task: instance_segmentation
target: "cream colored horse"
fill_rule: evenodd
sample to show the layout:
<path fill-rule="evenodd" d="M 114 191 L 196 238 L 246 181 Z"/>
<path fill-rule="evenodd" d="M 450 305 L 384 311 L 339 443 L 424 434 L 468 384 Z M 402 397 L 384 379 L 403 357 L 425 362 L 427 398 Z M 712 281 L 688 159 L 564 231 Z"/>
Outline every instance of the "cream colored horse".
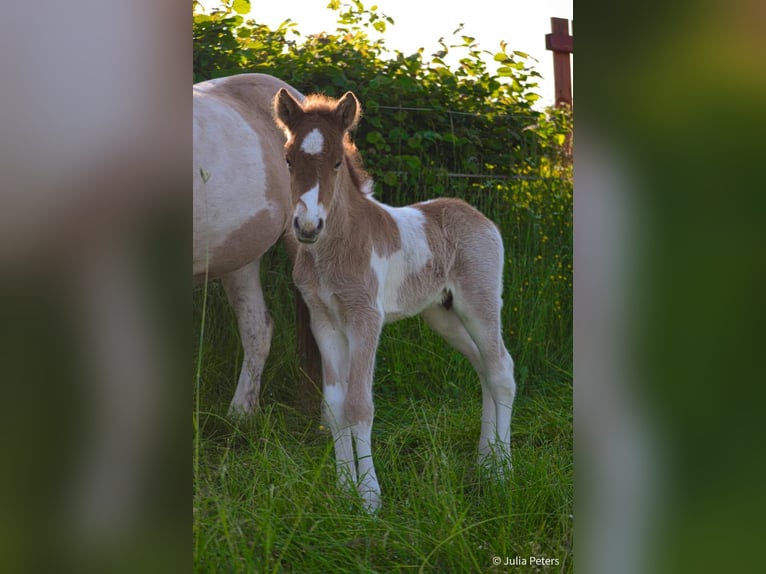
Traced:
<path fill-rule="evenodd" d="M 374 512 L 380 506 L 380 489 L 373 462 L 371 440 L 373 417 L 372 383 L 378 340 L 384 323 L 418 314 L 471 362 L 481 380 L 483 401 L 478 461 L 499 473 L 510 467 L 510 427 L 515 388 L 512 359 L 504 345 L 501 333 L 503 246 L 497 226 L 462 200 L 442 198 L 406 207 L 390 207 L 372 199 L 372 181 L 362 169 L 360 160 L 347 132 L 357 124 L 361 106 L 350 91 L 338 101 L 313 95 L 300 102 L 283 89 L 275 97 L 275 114 L 288 139 L 285 149 L 293 201 L 292 230 L 299 243 L 293 277 L 310 310 L 312 330 L 322 355 L 325 418 L 334 436 L 338 478 L 345 488 L 357 488 L 367 509 Z"/>
<path fill-rule="evenodd" d="M 302 96 L 281 80 L 262 74 L 243 74 L 194 84 L 193 90 L 194 139 L 193 174 L 193 272 L 195 281 L 220 278 L 236 315 L 244 353 L 243 365 L 229 412 L 234 415 L 251 413 L 257 404 L 263 367 L 270 348 L 272 323 L 264 301 L 260 278 L 260 258 L 284 234 L 292 209 L 289 187 L 289 175 L 283 159 L 284 136 L 274 123 L 272 112 L 273 97 L 280 90 L 287 90 L 300 100 Z"/>

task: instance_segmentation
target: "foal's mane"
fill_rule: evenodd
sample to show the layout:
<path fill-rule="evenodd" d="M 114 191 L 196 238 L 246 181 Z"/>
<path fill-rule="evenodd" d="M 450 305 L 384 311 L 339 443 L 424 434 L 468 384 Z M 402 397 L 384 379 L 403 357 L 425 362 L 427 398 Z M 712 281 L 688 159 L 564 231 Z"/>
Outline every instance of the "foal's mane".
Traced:
<path fill-rule="evenodd" d="M 361 156 L 348 131 L 345 131 L 343 139 L 344 152 L 352 181 L 355 186 L 362 194 L 370 196 L 373 194 L 374 183 L 372 178 L 364 168 Z M 312 94 L 305 97 L 302 106 L 304 112 L 314 114 L 326 118 L 330 121 L 335 121 L 334 114 L 339 100 L 320 94 Z M 349 129 L 356 129 L 356 123 Z M 361 107 L 358 114 L 361 116 Z"/>

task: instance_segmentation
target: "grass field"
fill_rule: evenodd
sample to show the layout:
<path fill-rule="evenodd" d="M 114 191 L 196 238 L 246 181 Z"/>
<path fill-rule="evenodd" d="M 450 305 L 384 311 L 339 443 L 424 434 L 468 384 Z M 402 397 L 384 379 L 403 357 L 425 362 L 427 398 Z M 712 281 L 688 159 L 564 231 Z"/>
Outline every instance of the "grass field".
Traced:
<path fill-rule="evenodd" d="M 365 515 L 355 497 L 337 490 L 331 437 L 316 414 L 296 410 L 298 370 L 295 348 L 294 311 L 287 259 L 281 245 L 266 257 L 262 274 L 267 301 L 275 323 L 271 354 L 265 369 L 260 413 L 247 422 L 235 424 L 224 417 L 238 378 L 241 356 L 234 318 L 217 282 L 195 291 L 195 366 L 199 367 L 195 384 L 194 483 L 194 559 L 196 572 L 539 572 L 573 572 L 572 339 L 572 181 L 554 179 L 518 182 L 513 185 L 483 184 L 481 189 L 450 190 L 478 207 L 501 227 L 506 249 L 503 322 L 505 339 L 516 364 L 517 394 L 512 425 L 513 476 L 504 484 L 482 476 L 476 463 L 481 411 L 481 390 L 471 366 L 415 317 L 384 328 L 375 374 L 376 419 L 373 434 L 376 467 L 382 490 L 383 508 L 374 516 Z M 422 199 L 412 196 L 406 201 L 388 200 L 398 205 Z"/>

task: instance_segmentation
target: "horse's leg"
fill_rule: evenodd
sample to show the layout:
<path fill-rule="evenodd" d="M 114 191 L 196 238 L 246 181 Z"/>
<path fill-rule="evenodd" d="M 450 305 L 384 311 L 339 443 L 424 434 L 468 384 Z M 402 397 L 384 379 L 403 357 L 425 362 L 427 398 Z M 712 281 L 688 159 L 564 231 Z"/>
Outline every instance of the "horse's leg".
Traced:
<path fill-rule="evenodd" d="M 485 409 L 491 409 L 490 400 L 494 403 L 495 416 L 494 427 L 488 429 L 489 435 L 482 435 L 480 446 L 479 460 L 481 464 L 491 466 L 497 463 L 502 464 L 496 469 L 501 472 L 503 464 L 510 463 L 510 430 L 513 400 L 515 396 L 516 386 L 513 373 L 513 361 L 505 346 L 502 338 L 500 313 L 502 305 L 499 283 L 496 290 L 486 282 L 476 282 L 460 288 L 453 293 L 453 307 L 465 329 L 470 335 L 480 354 L 484 368 L 483 390 L 484 396 L 483 404 Z"/>
<path fill-rule="evenodd" d="M 374 416 L 372 389 L 375 359 L 379 337 L 382 327 L 382 317 L 376 310 L 357 310 L 350 319 L 347 331 L 349 346 L 349 384 L 345 407 L 346 416 L 350 424 L 355 443 L 358 468 L 359 484 L 358 489 L 367 512 L 376 512 L 380 506 L 380 488 L 374 466 L 371 445 L 371 433 Z"/>
<path fill-rule="evenodd" d="M 269 352 L 273 327 L 271 318 L 266 308 L 260 280 L 260 260 L 256 260 L 241 268 L 222 277 L 223 286 L 237 319 L 240 336 L 244 352 L 244 358 L 235 394 L 229 408 L 229 415 L 242 416 L 251 414 L 257 406 L 263 368 Z"/>
<path fill-rule="evenodd" d="M 322 412 L 324 421 L 330 429 L 333 437 L 338 481 L 341 488 L 347 491 L 355 488 L 357 478 L 350 425 L 347 421 L 344 408 L 348 384 L 348 345 L 345 335 L 333 327 L 329 319 L 317 305 L 311 305 L 311 328 L 322 358 L 323 392 Z"/>
<path fill-rule="evenodd" d="M 488 317 L 478 318 L 470 313 L 466 313 L 460 318 L 475 342 L 481 354 L 485 368 L 485 378 L 483 382 L 483 407 L 485 412 L 491 412 L 493 405 L 495 414 L 494 420 L 489 416 L 489 424 L 480 442 L 479 461 L 483 464 L 498 462 L 510 462 L 511 451 L 510 444 L 512 409 L 516 388 L 513 371 L 514 365 L 511 357 L 503 343 L 498 319 L 492 322 Z"/>
<path fill-rule="evenodd" d="M 481 382 L 482 394 L 482 408 L 481 431 L 479 445 L 479 455 L 482 460 L 490 453 L 490 440 L 496 432 L 497 426 L 497 410 L 489 386 L 486 381 L 484 365 L 481 355 L 473 340 L 455 311 L 440 305 L 428 308 L 420 314 L 427 324 L 456 350 L 466 357 L 477 373 Z"/>

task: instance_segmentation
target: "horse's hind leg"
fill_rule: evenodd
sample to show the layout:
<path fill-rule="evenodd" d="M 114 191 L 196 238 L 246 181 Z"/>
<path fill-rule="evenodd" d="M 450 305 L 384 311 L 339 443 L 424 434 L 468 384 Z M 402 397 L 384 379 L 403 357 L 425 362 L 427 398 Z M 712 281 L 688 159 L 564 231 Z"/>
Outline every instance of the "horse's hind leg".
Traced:
<path fill-rule="evenodd" d="M 466 357 L 481 377 L 483 377 L 483 367 L 479 351 L 470 335 L 464 327 L 460 319 L 453 310 L 438 306 L 429 307 L 420 314 L 426 322 L 436 333 L 440 335 L 454 348 Z"/>
<path fill-rule="evenodd" d="M 478 350 L 483 368 L 482 386 L 483 392 L 483 416 L 482 433 L 479 445 L 479 460 L 481 464 L 489 466 L 500 463 L 498 470 L 502 471 L 502 466 L 510 462 L 510 443 L 512 407 L 516 389 L 513 372 L 514 364 L 502 340 L 500 313 L 502 302 L 499 293 L 488 293 L 486 286 L 477 285 L 475 289 L 468 288 L 454 294 L 454 310 Z"/>
<path fill-rule="evenodd" d="M 495 398 L 499 393 L 493 390 L 493 384 L 487 377 L 484 361 L 478 347 L 455 310 L 437 306 L 425 310 L 422 314 L 423 318 L 434 331 L 440 335 L 469 361 L 478 375 L 481 382 L 482 409 L 481 420 L 481 435 L 479 439 L 479 459 L 482 463 L 490 456 L 495 438 L 498 436 L 498 410 Z M 499 382 L 501 387 L 506 381 L 501 378 Z M 495 387 L 499 381 L 493 377 Z M 510 428 L 510 419 L 507 426 Z"/>
<path fill-rule="evenodd" d="M 229 415 L 240 416 L 251 414 L 257 406 L 263 368 L 270 349 L 273 326 L 271 318 L 266 308 L 260 280 L 260 259 L 222 277 L 222 281 L 224 289 L 236 315 L 244 356 L 243 362 L 235 394 L 229 408 Z"/>
<path fill-rule="evenodd" d="M 481 355 L 476 345 L 460 319 L 454 310 L 438 305 L 424 310 L 421 315 L 427 324 L 456 350 L 466 357 L 478 374 L 482 389 L 482 410 L 481 431 L 479 447 L 480 456 L 486 456 L 489 451 L 489 439 L 496 433 L 497 423 L 497 414 L 494 400 L 485 379 L 485 370 Z"/>

